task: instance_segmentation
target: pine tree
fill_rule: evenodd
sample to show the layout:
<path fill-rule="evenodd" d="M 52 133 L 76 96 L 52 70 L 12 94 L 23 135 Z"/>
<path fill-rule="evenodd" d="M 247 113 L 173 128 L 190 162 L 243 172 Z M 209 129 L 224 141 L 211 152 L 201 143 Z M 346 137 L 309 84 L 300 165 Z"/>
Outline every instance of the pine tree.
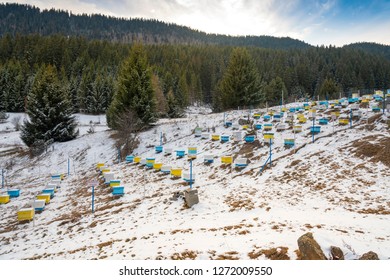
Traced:
<path fill-rule="evenodd" d="M 287 100 L 287 89 L 283 81 L 280 77 L 277 77 L 271 81 L 265 88 L 265 98 L 268 103 L 268 105 L 272 106 L 276 105 L 280 105 L 282 101 L 282 91 L 283 93 L 284 100 Z"/>
<path fill-rule="evenodd" d="M 115 129 L 121 114 L 129 110 L 133 110 L 137 117 L 142 121 L 143 125 L 148 125 L 156 120 L 156 106 L 151 79 L 151 72 L 147 62 L 146 54 L 142 46 L 136 43 L 131 49 L 129 58 L 124 63 L 120 71 L 118 81 L 118 88 L 107 114 L 107 121 L 109 126 Z"/>
<path fill-rule="evenodd" d="M 35 79 L 30 93 L 27 98 L 27 111 L 29 119 L 24 122 L 21 128 L 21 138 L 27 146 L 31 146 L 38 142 L 56 141 L 61 142 L 68 141 L 73 139 L 78 135 L 75 131 L 76 125 L 74 117 L 71 114 L 71 106 L 66 92 L 62 87 L 57 77 L 57 73 L 55 67 L 50 66 L 42 66 Z"/>
<path fill-rule="evenodd" d="M 262 88 L 259 78 L 259 74 L 249 53 L 246 49 L 240 48 L 235 48 L 231 54 L 228 66 L 218 87 L 222 104 L 222 109 L 237 108 L 238 106 L 242 107 L 247 106 L 256 106 L 261 102 L 262 96 L 261 88 Z"/>

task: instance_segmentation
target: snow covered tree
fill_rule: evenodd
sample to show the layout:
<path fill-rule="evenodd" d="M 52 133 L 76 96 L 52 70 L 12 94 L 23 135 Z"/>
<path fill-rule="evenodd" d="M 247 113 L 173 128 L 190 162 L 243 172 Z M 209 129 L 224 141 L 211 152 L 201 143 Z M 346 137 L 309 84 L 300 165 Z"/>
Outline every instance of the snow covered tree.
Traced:
<path fill-rule="evenodd" d="M 30 147 L 36 143 L 45 143 L 49 141 L 54 141 L 62 142 L 72 140 L 77 136 L 75 118 L 71 115 L 72 109 L 67 94 L 57 77 L 57 71 L 52 65 L 47 66 L 42 66 L 38 72 L 33 84 L 30 92 L 27 97 L 27 112 L 30 120 L 25 120 L 21 128 L 21 138 L 24 143 Z"/>
<path fill-rule="evenodd" d="M 262 86 L 259 79 L 259 74 L 247 49 L 241 48 L 235 48 L 231 54 L 228 66 L 219 85 L 218 89 L 220 96 L 221 104 L 222 109 L 227 109 L 248 106 L 254 106 L 259 104 L 262 98 Z"/>
<path fill-rule="evenodd" d="M 148 125 L 156 120 L 156 105 L 151 78 L 151 72 L 147 62 L 146 54 L 142 46 L 136 43 L 131 49 L 129 58 L 123 64 L 119 73 L 118 83 L 118 87 L 110 107 L 107 112 L 107 122 L 110 127 L 116 129 L 118 125 L 118 121 L 123 111 L 132 110 L 144 125 Z"/>

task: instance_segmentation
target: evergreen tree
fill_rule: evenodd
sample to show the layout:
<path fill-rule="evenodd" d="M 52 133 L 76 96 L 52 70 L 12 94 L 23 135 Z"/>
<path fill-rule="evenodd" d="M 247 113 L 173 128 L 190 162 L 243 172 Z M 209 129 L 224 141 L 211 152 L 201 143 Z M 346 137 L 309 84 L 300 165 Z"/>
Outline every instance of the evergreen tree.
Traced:
<path fill-rule="evenodd" d="M 21 138 L 27 146 L 31 146 L 38 142 L 57 141 L 62 142 L 74 139 L 78 135 L 75 131 L 76 125 L 74 117 L 71 114 L 71 106 L 66 92 L 62 87 L 57 77 L 57 73 L 55 67 L 50 66 L 44 66 L 39 70 L 32 86 L 32 88 L 27 98 L 27 111 L 29 119 L 24 122 L 21 128 Z"/>
<path fill-rule="evenodd" d="M 156 106 L 151 78 L 151 72 L 147 62 L 146 53 L 141 45 L 136 44 L 131 49 L 129 58 L 124 63 L 120 71 L 118 81 L 118 88 L 110 107 L 107 112 L 107 121 L 109 126 L 114 129 L 117 127 L 118 119 L 122 113 L 131 109 L 142 122 L 144 125 L 148 125 L 156 120 Z"/>
<path fill-rule="evenodd" d="M 228 66 L 219 85 L 219 91 L 221 95 L 222 108 L 225 109 L 249 106 L 255 106 L 259 104 L 262 96 L 261 91 L 261 86 L 258 72 L 255 67 L 252 59 L 247 49 L 239 48 L 235 48 L 232 52 Z"/>
<path fill-rule="evenodd" d="M 333 79 L 330 79 L 326 78 L 321 85 L 319 91 L 320 98 L 323 99 L 327 98 L 328 99 L 338 98 L 339 96 L 340 89 L 339 87 Z"/>
<path fill-rule="evenodd" d="M 265 98 L 268 103 L 268 105 L 272 106 L 276 105 L 280 105 L 282 101 L 282 90 L 283 92 L 283 96 L 284 100 L 287 100 L 287 89 L 283 81 L 280 77 L 277 77 L 271 81 L 265 88 Z"/>

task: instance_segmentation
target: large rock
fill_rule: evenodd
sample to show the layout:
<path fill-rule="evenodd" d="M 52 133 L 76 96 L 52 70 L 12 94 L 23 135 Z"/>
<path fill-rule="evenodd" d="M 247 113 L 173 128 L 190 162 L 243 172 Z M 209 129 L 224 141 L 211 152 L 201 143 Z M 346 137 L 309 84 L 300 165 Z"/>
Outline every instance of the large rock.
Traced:
<path fill-rule="evenodd" d="M 301 254 L 301 259 L 304 260 L 325 260 L 327 259 L 324 254 L 318 243 L 317 243 L 313 237 L 313 234 L 309 232 L 301 236 L 298 240 L 298 244 L 299 250 Z"/>
<path fill-rule="evenodd" d="M 344 254 L 342 250 L 338 247 L 334 246 L 331 246 L 330 251 L 331 249 L 332 260 L 344 260 Z"/>
<path fill-rule="evenodd" d="M 379 260 L 379 258 L 377 254 L 374 252 L 370 251 L 362 255 L 359 259 L 360 260 Z"/>

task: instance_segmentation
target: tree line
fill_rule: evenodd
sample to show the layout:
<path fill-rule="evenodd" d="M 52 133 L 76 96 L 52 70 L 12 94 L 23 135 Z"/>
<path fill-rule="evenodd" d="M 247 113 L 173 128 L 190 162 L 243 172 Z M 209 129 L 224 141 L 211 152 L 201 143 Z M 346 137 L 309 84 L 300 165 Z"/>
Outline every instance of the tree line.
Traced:
<path fill-rule="evenodd" d="M 342 92 L 347 94 L 360 89 L 379 89 L 390 88 L 390 61 L 377 54 L 368 53 L 363 50 L 354 48 L 316 47 L 306 49 L 276 50 L 252 47 L 211 46 L 203 45 L 187 46 L 179 45 L 143 45 L 151 71 L 154 92 L 157 102 L 158 117 L 179 117 L 182 109 L 191 104 L 210 104 L 216 111 L 228 109 L 240 102 L 230 102 L 234 96 L 221 91 L 223 77 L 228 68 L 231 57 L 237 49 L 246 56 L 248 61 L 256 71 L 260 95 L 257 105 L 266 102 L 270 105 L 279 104 L 283 95 L 286 102 L 301 98 L 336 98 Z M 117 90 L 119 68 L 128 56 L 132 45 L 94 40 L 88 40 L 82 37 L 68 37 L 60 35 L 45 36 L 35 35 L 5 35 L 0 40 L 0 111 L 19 112 L 26 111 L 26 98 L 40 69 L 48 65 L 54 66 L 62 86 L 71 100 L 72 112 L 84 112 L 94 114 L 105 113 L 111 103 L 113 95 Z"/>

